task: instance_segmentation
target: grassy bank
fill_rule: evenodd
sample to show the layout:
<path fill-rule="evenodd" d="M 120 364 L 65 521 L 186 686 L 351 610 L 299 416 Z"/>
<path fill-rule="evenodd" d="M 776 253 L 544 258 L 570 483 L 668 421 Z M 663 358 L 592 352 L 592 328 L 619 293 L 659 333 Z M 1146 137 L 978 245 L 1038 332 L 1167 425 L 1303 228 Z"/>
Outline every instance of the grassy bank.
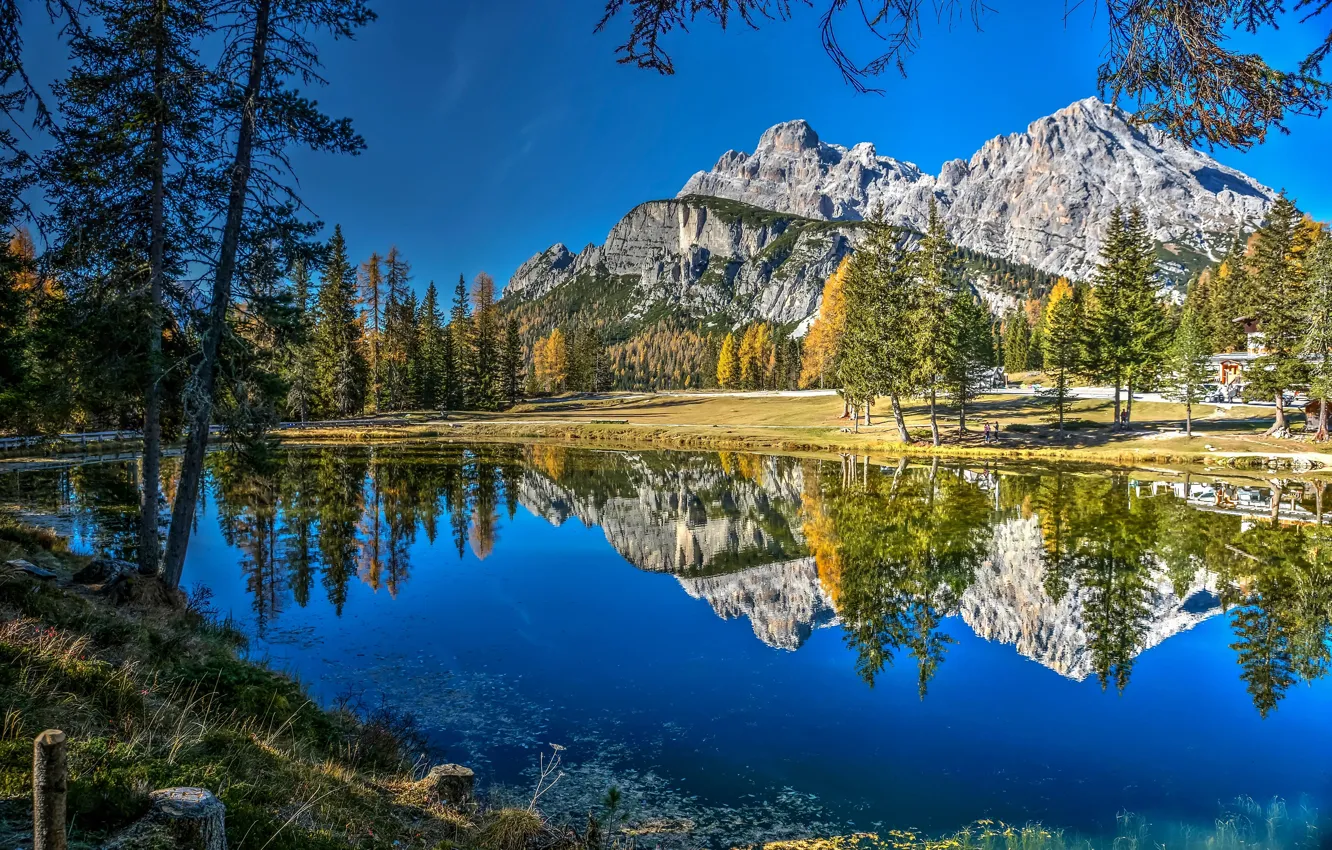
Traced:
<path fill-rule="evenodd" d="M 320 710 L 295 681 L 242 658 L 243 636 L 209 614 L 204 600 L 172 597 L 154 580 L 137 580 L 115 601 L 66 581 L 86 560 L 61 551 L 61 540 L 5 521 L 0 522 L 0 561 L 22 557 L 61 576 L 46 582 L 0 566 L 0 707 L 0 847 L 22 846 L 31 829 L 32 739 L 41 729 L 60 728 L 69 736 L 71 847 L 95 847 L 147 812 L 149 790 L 180 785 L 208 787 L 226 803 L 229 846 L 233 848 L 464 847 L 516 850 L 539 836 L 544 846 L 571 846 L 573 839 L 524 809 L 451 808 L 433 800 L 410 760 L 420 741 L 411 723 L 388 708 Z"/>
<path fill-rule="evenodd" d="M 1141 401 L 1134 405 L 1134 428 L 1126 432 L 1112 430 L 1113 405 L 1107 400 L 1077 400 L 1072 406 L 1063 432 L 1050 423 L 1049 410 L 1027 395 L 984 396 L 968 414 L 969 431 L 959 432 L 956 416 L 942 416 L 943 444 L 936 448 L 931 443 L 927 410 L 918 403 L 905 407 L 911 443 L 903 443 L 885 405 L 881 405 L 871 426 L 856 429 L 843 418 L 838 397 L 802 395 L 612 394 L 536 400 L 499 413 L 403 414 L 282 431 L 282 439 L 299 442 L 376 441 L 407 438 L 516 439 L 583 443 L 614 448 L 639 447 L 890 455 L 944 455 L 955 457 L 1092 461 L 1120 465 L 1265 465 L 1270 457 L 1314 468 L 1332 465 L 1332 455 L 1302 440 L 1277 440 L 1262 436 L 1272 413 L 1262 408 L 1202 406 L 1195 410 L 1195 435 L 1187 438 L 1182 432 L 1183 407 L 1175 404 Z M 984 441 L 982 422 L 1001 427 L 997 442 Z"/>

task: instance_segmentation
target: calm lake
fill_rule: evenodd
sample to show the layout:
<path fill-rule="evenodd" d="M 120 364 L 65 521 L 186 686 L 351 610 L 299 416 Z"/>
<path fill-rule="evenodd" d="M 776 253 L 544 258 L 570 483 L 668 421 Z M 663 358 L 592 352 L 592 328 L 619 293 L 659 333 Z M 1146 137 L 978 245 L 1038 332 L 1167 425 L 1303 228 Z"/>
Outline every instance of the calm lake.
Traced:
<path fill-rule="evenodd" d="M 540 756 L 558 744 L 565 776 L 540 799 L 545 811 L 580 818 L 614 785 L 635 821 L 653 817 L 691 846 L 913 827 L 938 835 L 983 818 L 1109 837 L 1123 832 L 1127 812 L 1146 822 L 1207 828 L 1237 812 L 1258 832 L 1300 822 L 1332 804 L 1332 531 L 1320 524 L 1323 491 L 1313 481 L 1115 471 L 1042 465 L 814 460 L 742 454 L 596 451 L 537 445 L 418 444 L 286 450 L 263 466 L 215 453 L 184 583 L 210 587 L 213 607 L 232 614 L 252 637 L 250 653 L 298 676 L 325 703 L 348 693 L 415 713 L 441 759 L 474 766 L 484 787 L 529 800 Z M 0 500 L 72 535 L 77 550 L 133 557 L 137 466 L 134 460 L 0 474 Z"/>

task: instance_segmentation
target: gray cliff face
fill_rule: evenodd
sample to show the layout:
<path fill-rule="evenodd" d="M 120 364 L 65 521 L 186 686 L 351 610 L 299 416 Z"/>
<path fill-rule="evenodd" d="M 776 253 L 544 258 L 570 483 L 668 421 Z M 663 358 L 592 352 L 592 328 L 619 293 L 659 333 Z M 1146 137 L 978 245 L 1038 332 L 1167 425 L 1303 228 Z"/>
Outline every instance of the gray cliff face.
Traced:
<path fill-rule="evenodd" d="M 1014 646 L 1019 653 L 1064 676 L 1081 681 L 1094 673 L 1083 617 L 1084 606 L 1090 601 L 1089 591 L 1073 581 L 1058 602 L 1045 591 L 1046 564 L 1039 518 L 1010 519 L 995 527 L 990 558 L 978 567 L 974 584 L 962 595 L 958 611 L 966 624 L 980 637 Z M 1176 595 L 1163 569 L 1152 575 L 1147 603 L 1146 631 L 1132 653 L 1136 656 L 1222 611 L 1215 594 L 1215 576 L 1200 569 L 1183 597 Z"/>
<path fill-rule="evenodd" d="M 729 477 L 718 468 L 653 470 L 637 465 L 638 493 L 600 500 L 578 496 L 540 473 L 528 471 L 522 479 L 519 500 L 528 510 L 558 525 L 572 518 L 600 527 L 610 544 L 639 569 L 673 574 L 690 597 L 705 600 L 722 619 L 748 618 L 756 636 L 770 646 L 791 650 L 800 647 L 814 629 L 837 622 L 831 601 L 820 584 L 813 558 L 791 556 L 803 550 L 800 526 L 792 511 L 799 505 L 803 483 L 799 466 L 783 466 L 774 458 L 764 458 L 760 482 Z M 785 534 L 775 535 L 772 528 L 784 526 Z M 783 511 L 793 514 L 789 520 L 781 519 Z"/>
<path fill-rule="evenodd" d="M 612 276 L 636 281 L 635 309 L 625 319 L 634 319 L 662 301 L 676 305 L 696 316 L 725 315 L 735 322 L 761 319 L 785 323 L 801 321 L 817 308 L 823 282 L 855 245 L 859 230 L 852 225 L 809 228 L 798 216 L 764 216 L 762 221 L 749 221 L 717 209 L 718 204 L 705 198 L 649 202 L 636 207 L 615 225 L 601 246 L 590 245 L 574 257 L 560 244 L 530 258 L 515 273 L 504 290 L 505 297 L 531 300 L 584 276 L 602 280 Z"/>
<path fill-rule="evenodd" d="M 736 199 L 759 207 L 825 220 L 858 220 L 867 218 L 875 207 L 881 205 L 889 222 L 918 227 L 920 208 L 928 209 L 928 200 L 934 192 L 934 178 L 921 172 L 917 166 L 878 154 L 872 143 L 861 143 L 849 148 L 822 142 L 807 122 L 798 120 L 775 125 L 763 134 L 753 154 L 728 150 L 711 170 L 694 174 L 679 195 L 704 195 Z"/>
<path fill-rule="evenodd" d="M 1032 123 L 1025 132 L 992 138 L 968 160 L 947 161 L 938 176 L 923 174 L 916 166 L 878 155 L 872 145 L 861 143 L 849 149 L 822 142 L 803 120 L 781 124 L 765 132 L 753 154 L 727 152 L 710 171 L 694 174 L 680 195 L 706 194 L 745 201 L 758 206 L 820 219 L 859 220 L 881 205 L 890 222 L 919 229 L 925 225 L 930 197 L 938 200 L 952 238 L 960 245 L 1058 274 L 1087 279 L 1094 269 L 1106 223 L 1114 206 L 1142 205 L 1154 237 L 1169 249 L 1217 257 L 1238 227 L 1254 228 L 1261 220 L 1275 196 L 1272 190 L 1151 128 L 1133 127 L 1124 112 L 1090 97 Z"/>
<path fill-rule="evenodd" d="M 799 465 L 781 464 L 777 458 L 765 457 L 761 482 L 729 477 L 718 466 L 678 467 L 667 470 L 649 468 L 631 455 L 626 458 L 633 467 L 634 492 L 599 498 L 581 496 L 534 470 L 524 473 L 518 500 L 531 512 L 557 525 L 575 517 L 585 525 L 600 527 L 611 545 L 639 569 L 678 575 L 697 575 L 792 559 L 792 548 L 803 551 L 800 527 L 793 512 L 800 502 L 802 479 Z"/>
<path fill-rule="evenodd" d="M 831 600 L 820 582 L 814 558 L 808 557 L 751 568 L 742 572 L 697 578 L 678 577 L 679 583 L 690 597 L 706 601 L 721 619 L 748 618 L 756 637 L 769 646 L 792 651 L 802 646 L 815 629 L 837 624 L 837 616 Z"/>

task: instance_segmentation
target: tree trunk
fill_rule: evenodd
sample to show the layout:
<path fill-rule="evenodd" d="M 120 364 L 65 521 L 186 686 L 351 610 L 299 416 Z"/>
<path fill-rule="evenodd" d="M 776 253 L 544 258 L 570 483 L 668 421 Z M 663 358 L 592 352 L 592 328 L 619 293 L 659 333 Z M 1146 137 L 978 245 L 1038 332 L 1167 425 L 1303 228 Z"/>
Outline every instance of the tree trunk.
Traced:
<path fill-rule="evenodd" d="M 1126 391 L 1125 412 L 1126 427 L 1132 421 L 1133 389 L 1133 382 L 1131 378 L 1127 383 Z"/>
<path fill-rule="evenodd" d="M 966 394 L 959 395 L 959 434 L 967 434 L 966 419 L 967 412 L 966 405 Z"/>
<path fill-rule="evenodd" d="M 872 400 L 868 400 L 865 402 L 864 413 L 864 423 L 866 427 L 871 427 L 871 413 L 870 409 L 872 404 Z"/>
<path fill-rule="evenodd" d="M 1192 426 L 1191 403 L 1187 398 L 1185 402 L 1186 406 L 1186 436 L 1192 438 Z"/>
<path fill-rule="evenodd" d="M 1121 427 L 1121 391 L 1120 380 L 1116 376 L 1114 387 L 1114 419 L 1113 430 L 1119 430 Z"/>
<path fill-rule="evenodd" d="M 156 22 L 159 29 L 155 57 L 153 81 L 155 105 L 158 112 L 152 130 L 152 169 L 149 318 L 148 337 L 148 359 L 144 399 L 143 454 L 141 482 L 141 508 L 138 543 L 140 572 L 145 575 L 156 575 L 159 561 L 158 516 L 160 478 L 162 321 L 161 307 L 165 257 L 165 133 L 163 109 L 165 77 L 165 29 L 164 11 L 159 6 Z"/>
<path fill-rule="evenodd" d="M 900 440 L 905 444 L 910 444 L 910 436 L 905 421 L 901 406 L 900 399 L 896 392 L 890 394 L 891 404 L 896 426 L 898 430 Z"/>
<path fill-rule="evenodd" d="M 1327 425 L 1328 415 L 1328 409 L 1327 398 L 1320 399 L 1319 422 L 1316 441 L 1321 442 L 1328 440 L 1328 429 Z"/>
<path fill-rule="evenodd" d="M 937 419 L 937 392 L 932 388 L 930 392 L 929 402 L 930 408 L 930 423 L 931 427 L 932 443 L 934 447 L 939 447 L 941 443 Z"/>
<path fill-rule="evenodd" d="M 33 779 L 33 850 L 66 850 L 66 797 L 68 785 L 65 734 L 57 730 L 46 730 L 36 737 L 34 744 Z"/>
<path fill-rule="evenodd" d="M 855 433 L 859 433 L 860 423 L 859 406 L 855 405 L 852 410 L 853 427 Z"/>
<path fill-rule="evenodd" d="M 1274 422 L 1267 432 L 1267 436 L 1283 436 L 1288 429 L 1288 425 L 1285 413 L 1283 394 L 1278 390 L 1275 394 L 1275 402 L 1276 408 Z"/>
<path fill-rule="evenodd" d="M 225 328 L 250 176 L 259 97 L 265 64 L 272 0 L 258 0 L 249 72 L 241 110 L 241 117 L 227 211 L 214 283 L 208 323 L 203 340 L 201 362 L 187 392 L 187 401 L 193 404 L 189 433 L 181 463 L 181 471 L 171 521 L 162 573 L 164 583 L 173 588 L 179 585 L 199 491 L 208 440 L 220 345 Z"/>

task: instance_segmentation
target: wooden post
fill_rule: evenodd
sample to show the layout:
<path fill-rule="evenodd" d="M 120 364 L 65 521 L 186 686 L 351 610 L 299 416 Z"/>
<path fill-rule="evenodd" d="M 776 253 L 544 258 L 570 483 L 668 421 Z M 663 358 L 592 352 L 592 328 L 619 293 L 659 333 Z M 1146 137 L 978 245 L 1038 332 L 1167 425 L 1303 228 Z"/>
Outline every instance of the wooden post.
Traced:
<path fill-rule="evenodd" d="M 34 820 L 33 850 L 66 850 L 65 814 L 68 782 L 65 746 L 66 736 L 61 730 L 46 730 L 35 738 L 33 778 Z"/>

